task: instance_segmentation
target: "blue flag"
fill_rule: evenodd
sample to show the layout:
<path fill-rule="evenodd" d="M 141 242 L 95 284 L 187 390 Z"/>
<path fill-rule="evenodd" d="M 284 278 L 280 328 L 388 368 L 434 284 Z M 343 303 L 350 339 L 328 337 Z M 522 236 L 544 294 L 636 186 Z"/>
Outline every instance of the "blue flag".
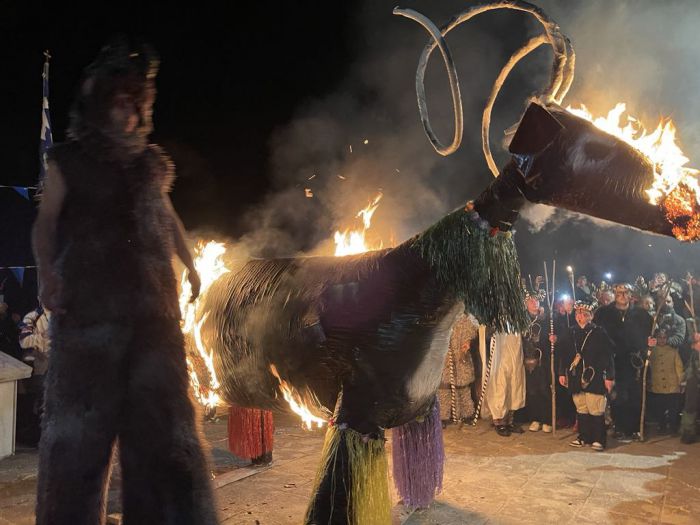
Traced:
<path fill-rule="evenodd" d="M 40 169 L 39 184 L 40 186 L 46 174 L 47 166 L 47 151 L 53 144 L 49 107 L 49 64 L 50 54 L 46 50 L 44 54 L 46 58 L 44 65 L 42 77 L 43 81 L 42 114 L 42 121 L 40 137 Z"/>
<path fill-rule="evenodd" d="M 23 197 L 28 200 L 29 200 L 29 195 L 28 188 L 26 187 L 16 187 L 16 186 L 12 188 Z"/>
<path fill-rule="evenodd" d="M 13 267 L 11 268 L 10 268 L 16 279 L 20 285 L 21 287 L 23 284 L 23 279 L 25 271 L 25 267 Z"/>

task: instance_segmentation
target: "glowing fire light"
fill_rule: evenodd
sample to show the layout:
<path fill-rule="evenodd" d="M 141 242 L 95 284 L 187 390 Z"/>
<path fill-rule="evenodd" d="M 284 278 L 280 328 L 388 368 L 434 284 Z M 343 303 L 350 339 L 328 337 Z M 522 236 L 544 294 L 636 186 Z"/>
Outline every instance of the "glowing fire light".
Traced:
<path fill-rule="evenodd" d="M 626 111 L 626 104 L 619 103 L 604 117 L 594 118 L 584 105 L 579 108 L 567 107 L 568 112 L 591 122 L 600 129 L 624 141 L 645 155 L 653 163 L 655 179 L 651 188 L 646 190 L 650 202 L 655 205 L 660 205 L 665 213 L 667 220 L 673 224 L 673 234 L 681 241 L 700 239 L 700 185 L 697 178 L 700 171 L 685 166 L 689 161 L 676 142 L 676 128 L 671 119 L 662 119 L 654 131 L 648 132 L 638 119 L 628 115 L 625 120 L 621 117 Z"/>
<path fill-rule="evenodd" d="M 200 242 L 195 249 L 194 264 L 201 281 L 200 295 L 196 301 L 190 304 L 191 287 L 187 278 L 187 270 L 183 271 L 181 282 L 180 306 L 182 319 L 181 325 L 182 333 L 193 338 L 198 355 L 193 357 L 205 367 L 209 376 L 208 387 L 201 381 L 193 358 L 188 356 L 187 361 L 188 372 L 195 397 L 200 404 L 209 409 L 215 408 L 222 401 L 216 392 L 220 387 L 213 364 L 213 351 L 207 350 L 201 336 L 201 328 L 208 314 L 204 313 L 198 317 L 199 307 L 202 299 L 212 284 L 223 275 L 229 272 L 221 258 L 226 251 L 225 244 L 212 241 L 206 244 Z"/>
<path fill-rule="evenodd" d="M 322 428 L 326 421 L 323 419 L 315 416 L 311 413 L 303 402 L 301 397 L 296 390 L 281 378 L 274 364 L 270 364 L 270 371 L 278 381 L 280 390 L 284 398 L 295 413 L 301 417 L 304 425 L 308 430 L 312 430 L 314 423 L 317 428 Z"/>
<path fill-rule="evenodd" d="M 334 237 L 336 247 L 335 256 L 342 256 L 363 253 L 369 250 L 381 249 L 382 245 L 371 247 L 367 246 L 365 240 L 366 231 L 371 227 L 371 219 L 379 204 L 383 194 L 379 192 L 372 202 L 366 207 L 358 212 L 355 218 L 361 218 L 363 225 L 362 230 L 343 231 L 345 232 L 336 231 Z"/>

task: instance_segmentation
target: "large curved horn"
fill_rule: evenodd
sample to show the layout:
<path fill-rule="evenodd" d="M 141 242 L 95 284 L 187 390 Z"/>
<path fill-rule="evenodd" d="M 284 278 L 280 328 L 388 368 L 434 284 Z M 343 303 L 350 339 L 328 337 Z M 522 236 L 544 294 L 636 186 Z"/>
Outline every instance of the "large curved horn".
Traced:
<path fill-rule="evenodd" d="M 564 71 L 564 78 L 555 99 L 558 105 L 562 103 L 572 84 L 574 79 L 576 54 L 570 41 L 566 36 L 564 36 L 567 52 L 567 58 Z"/>
<path fill-rule="evenodd" d="M 451 54 L 441 32 L 432 21 L 420 13 L 410 9 L 401 9 L 397 7 L 392 13 L 414 20 L 423 26 L 431 35 L 434 43 L 433 50 L 436 44 L 441 52 L 446 68 L 450 84 L 454 113 L 454 134 L 452 143 L 447 146 L 441 143 L 432 129 L 429 120 L 424 84 L 424 74 L 430 54 L 424 52 L 421 56 L 416 76 L 416 88 L 419 111 L 425 132 L 436 151 L 440 154 L 446 156 L 456 151 L 461 143 L 463 130 L 463 113 L 461 96 L 457 74 Z"/>
<path fill-rule="evenodd" d="M 506 77 L 519 60 L 544 43 L 549 43 L 553 50 L 554 57 L 549 84 L 541 96 L 548 102 L 561 102 L 572 83 L 575 63 L 573 49 L 567 38 L 562 35 L 558 26 L 538 7 L 520 0 L 502 0 L 488 4 L 475 6 L 457 15 L 447 24 L 440 29 L 440 34 L 443 39 L 446 34 L 457 26 L 479 14 L 496 9 L 513 9 L 532 14 L 544 27 L 545 33 L 542 40 L 534 38 L 513 55 L 501 72 L 492 90 L 482 121 L 482 140 L 487 163 L 494 175 L 498 174 L 491 153 L 488 139 L 491 110 L 496 97 Z M 429 31 L 434 38 L 426 45 L 420 58 L 416 75 L 416 87 L 418 99 L 423 101 L 423 105 L 419 101 L 419 110 L 427 134 L 430 127 L 425 100 L 424 77 L 429 58 L 436 45 L 440 45 L 433 35 L 434 31 Z M 415 15 L 422 17 L 433 27 L 435 26 L 427 18 L 414 11 L 395 8 L 393 13 L 419 21 Z M 431 139 L 433 145 L 439 153 L 446 155 L 452 153 L 459 147 L 458 143 L 446 153 L 438 149 L 436 143 Z M 451 66 L 446 62 L 449 75 L 456 79 L 456 72 L 449 72 Z M 445 41 L 441 40 L 441 50 L 447 47 Z M 455 95 L 455 89 L 453 88 L 453 100 Z M 427 29 L 426 23 L 420 22 Z"/>
<path fill-rule="evenodd" d="M 482 148 L 488 167 L 496 178 L 499 174 L 499 170 L 493 158 L 490 147 L 490 137 L 489 137 L 491 113 L 498 94 L 507 77 L 518 62 L 527 55 L 542 45 L 548 43 L 547 35 L 538 35 L 527 42 L 524 46 L 514 53 L 499 74 L 493 86 L 485 107 L 482 118 Z"/>

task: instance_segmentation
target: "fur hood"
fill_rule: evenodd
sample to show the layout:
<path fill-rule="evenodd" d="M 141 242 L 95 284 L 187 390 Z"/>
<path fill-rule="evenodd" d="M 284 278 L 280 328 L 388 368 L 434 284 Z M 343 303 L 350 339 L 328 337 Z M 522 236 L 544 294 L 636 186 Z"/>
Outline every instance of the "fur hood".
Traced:
<path fill-rule="evenodd" d="M 96 59 L 85 70 L 70 112 L 69 137 L 84 144 L 87 150 L 104 159 L 123 164 L 128 164 L 143 153 L 148 144 L 148 137 L 152 131 L 152 108 L 155 97 L 155 78 L 158 68 L 159 60 L 154 50 L 147 44 L 130 40 L 121 36 L 115 38 L 101 50 Z M 110 128 L 109 113 L 113 98 L 117 93 L 127 93 L 132 96 L 136 103 L 139 116 L 138 128 L 128 136 Z"/>

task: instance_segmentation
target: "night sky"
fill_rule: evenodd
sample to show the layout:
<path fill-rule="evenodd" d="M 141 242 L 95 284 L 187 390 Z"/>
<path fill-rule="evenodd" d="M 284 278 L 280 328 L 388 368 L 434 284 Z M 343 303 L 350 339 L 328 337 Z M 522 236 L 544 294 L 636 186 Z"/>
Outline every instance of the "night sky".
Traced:
<path fill-rule="evenodd" d="M 414 95 L 414 71 L 426 34 L 416 24 L 391 15 L 395 1 L 189 3 L 184 7 L 154 3 L 136 8 L 80 8 L 68 2 L 3 2 L 0 18 L 0 56 L 4 75 L 0 84 L 2 156 L 1 184 L 34 186 L 37 178 L 43 49 L 51 50 L 50 108 L 55 142 L 63 139 L 69 106 L 81 72 L 111 35 L 119 32 L 142 36 L 154 45 L 161 57 L 153 141 L 162 144 L 175 160 L 178 176 L 172 199 L 188 230 L 238 240 L 247 239 L 246 250 L 255 255 L 289 255 L 318 252 L 318 247 L 380 188 L 386 196 L 376 216 L 381 233 L 400 241 L 477 193 L 491 180 L 479 152 L 479 115 L 491 83 L 506 58 L 536 28 L 516 13 L 490 14 L 450 39 L 460 72 L 465 102 L 465 142 L 460 153 L 446 160 L 435 154 L 422 132 Z M 606 270 L 630 278 L 662 267 L 678 273 L 696 267 L 697 248 L 619 228 L 601 228 L 581 220 L 532 234 L 522 221 L 517 237 L 525 274 L 538 272 L 544 259 L 557 258 L 561 267 L 572 262 L 597 281 Z M 577 47 L 579 68 L 573 95 L 590 94 L 593 75 L 607 74 L 611 82 L 599 90 L 614 88 L 619 64 L 599 62 L 585 23 L 600 29 L 600 40 L 615 32 L 609 21 L 617 16 L 644 24 L 647 18 L 630 17 L 621 1 L 612 14 L 603 2 L 559 2 L 550 0 L 543 3 Z M 10 190 L 0 189 L 0 266 L 32 264 L 28 239 L 35 206 Z M 547 72 L 548 55 L 544 51 L 513 76 L 498 103 L 493 130 L 504 129 L 517 120 L 526 100 Z M 680 82 L 664 84 L 664 56 L 660 52 L 653 91 L 649 82 L 620 96 L 638 96 L 646 105 L 665 99 L 658 110 L 678 117 L 681 131 L 696 125 L 678 102 L 697 85 Z M 439 134 L 448 140 L 451 118 L 444 71 L 438 60 L 429 67 L 431 106 Z M 400 2 L 442 23 L 471 2 L 444 1 L 439 5 L 426 1 Z M 664 21 L 697 21 L 699 7 L 692 2 L 678 2 L 682 9 L 666 10 Z M 699 132 L 687 142 L 689 157 L 700 150 Z M 316 174 L 313 200 L 303 197 L 310 177 Z M 358 175 L 342 187 L 338 181 L 340 172 Z M 673 58 L 687 70 L 682 54 Z M 266 235 L 256 231 L 264 223 Z M 653 19 L 662 14 L 646 12 Z"/>

